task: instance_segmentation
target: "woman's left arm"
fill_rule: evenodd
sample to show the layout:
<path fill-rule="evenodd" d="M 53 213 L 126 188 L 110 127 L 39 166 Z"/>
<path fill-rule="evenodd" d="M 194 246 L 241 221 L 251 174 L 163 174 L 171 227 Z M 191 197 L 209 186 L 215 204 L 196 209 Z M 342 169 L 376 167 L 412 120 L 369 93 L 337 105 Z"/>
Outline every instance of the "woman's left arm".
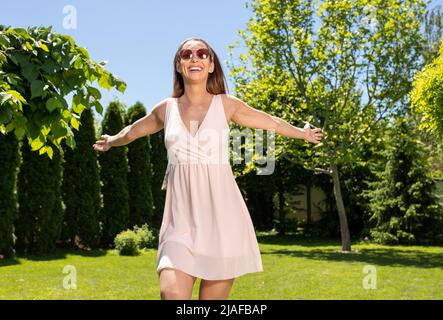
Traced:
<path fill-rule="evenodd" d="M 302 128 L 295 127 L 284 120 L 278 117 L 270 115 L 262 111 L 251 107 L 236 97 L 230 96 L 230 101 L 233 106 L 234 111 L 230 119 L 241 126 L 260 129 L 273 130 L 280 135 L 292 138 L 304 139 L 305 141 L 317 144 L 322 140 L 322 128 L 311 128 L 310 124 L 308 123 Z"/>

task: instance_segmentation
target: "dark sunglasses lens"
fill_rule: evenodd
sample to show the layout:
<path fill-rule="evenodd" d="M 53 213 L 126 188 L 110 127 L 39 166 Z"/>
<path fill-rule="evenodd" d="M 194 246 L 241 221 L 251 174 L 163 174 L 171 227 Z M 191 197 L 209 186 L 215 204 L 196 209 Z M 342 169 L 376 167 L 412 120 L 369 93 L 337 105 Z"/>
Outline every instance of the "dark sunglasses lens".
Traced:
<path fill-rule="evenodd" d="M 209 55 L 209 50 L 204 48 L 200 49 L 198 49 L 196 53 L 197 53 L 197 56 L 201 59 L 206 59 Z"/>
<path fill-rule="evenodd" d="M 181 58 L 185 60 L 191 59 L 190 58 L 192 54 L 192 51 L 188 49 L 183 49 L 185 50 L 181 50 L 180 55 Z"/>

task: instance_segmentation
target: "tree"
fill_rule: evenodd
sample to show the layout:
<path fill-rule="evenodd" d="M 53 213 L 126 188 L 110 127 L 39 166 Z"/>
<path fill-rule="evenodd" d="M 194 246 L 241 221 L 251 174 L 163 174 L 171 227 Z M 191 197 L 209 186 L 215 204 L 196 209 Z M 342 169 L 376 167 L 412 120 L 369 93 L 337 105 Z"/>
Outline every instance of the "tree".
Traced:
<path fill-rule="evenodd" d="M 130 221 L 129 211 L 128 174 L 127 146 L 116 148 L 112 148 L 107 152 L 99 154 L 100 174 L 102 183 L 103 203 L 103 208 L 101 209 L 100 218 L 103 224 L 102 243 L 105 246 L 113 245 L 114 237 L 119 233 L 129 227 Z M 111 135 L 116 134 L 122 130 L 124 126 L 124 105 L 118 101 L 114 101 L 109 104 L 102 123 L 102 132 Z"/>
<path fill-rule="evenodd" d="M 128 161 L 129 165 L 128 180 L 128 185 L 130 201 L 130 227 L 137 225 L 140 226 L 146 223 L 151 224 L 153 213 L 153 201 L 151 188 L 152 182 L 152 171 L 150 143 L 149 137 L 143 137 L 135 141 L 128 145 Z M 139 101 L 134 106 L 129 109 L 127 113 L 126 125 L 130 125 L 147 114 L 144 107 Z"/>
<path fill-rule="evenodd" d="M 16 247 L 19 252 L 24 252 L 30 254 L 40 254 L 53 252 L 56 247 L 56 241 L 59 239 L 63 220 L 63 209 L 61 197 L 62 159 L 58 153 L 55 153 L 52 160 L 47 157 L 42 157 L 35 152 L 31 151 L 29 144 L 23 143 L 21 148 L 22 160 L 18 177 L 17 191 L 18 195 L 19 213 L 15 225 L 16 234 L 17 238 Z"/>
<path fill-rule="evenodd" d="M 63 233 L 64 238 L 71 241 L 71 245 L 85 245 L 89 247 L 98 247 L 100 239 L 99 211 L 101 207 L 100 190 L 100 182 L 99 171 L 96 152 L 91 147 L 95 141 L 96 135 L 93 120 L 93 115 L 90 109 L 86 109 L 82 112 L 81 119 L 81 125 L 78 132 L 73 133 L 77 149 L 73 150 L 64 145 L 64 174 L 62 187 L 65 206 Z"/>
<path fill-rule="evenodd" d="M 428 133 L 431 132 L 436 133 L 442 140 L 443 136 L 443 124 L 442 120 L 443 116 L 443 40 L 440 46 L 438 57 L 415 76 L 413 86 L 410 95 L 413 110 L 421 116 L 419 129 L 425 129 Z"/>
<path fill-rule="evenodd" d="M 52 159 L 53 151 L 52 145 L 62 152 L 60 144 L 62 140 L 66 139 L 66 144 L 71 148 L 75 148 L 72 128 L 79 129 L 79 121 L 82 111 L 93 106 L 101 115 L 102 107 L 99 101 L 101 97 L 100 92 L 90 84 L 97 80 L 99 86 L 108 89 L 114 87 L 123 93 L 126 87 L 125 83 L 108 71 L 103 70 L 104 62 L 98 62 L 91 61 L 88 52 L 84 48 L 77 46 L 70 36 L 53 33 L 52 28 L 36 27 L 26 29 L 0 26 L 0 132 L 4 134 L 13 131 L 19 140 L 27 136 L 26 143 L 30 144 L 32 151 L 39 151 L 39 155 L 45 153 Z M 72 94 L 72 110 L 69 110 L 68 104 L 65 98 L 68 94 Z"/>
<path fill-rule="evenodd" d="M 0 217 L 0 256 L 10 257 L 14 255 L 15 252 L 14 247 L 15 243 L 14 234 L 14 221 L 17 216 L 17 203 L 16 192 L 17 170 L 20 159 L 18 149 L 18 139 L 13 135 L 8 135 L 6 136 L 0 135 Z"/>
<path fill-rule="evenodd" d="M 276 115 L 292 123 L 297 123 L 301 117 L 323 130 L 324 136 L 322 143 L 306 148 L 304 153 L 297 152 L 299 143 L 289 139 L 278 139 L 277 157 L 284 153 L 294 153 L 293 158 L 308 169 L 327 174 L 332 178 L 334 194 L 340 225 L 342 248 L 345 252 L 351 250 L 351 242 L 338 168 L 357 161 L 360 157 L 357 145 L 367 143 L 372 135 L 378 135 L 383 129 L 381 121 L 393 115 L 406 104 L 407 93 L 411 90 L 411 77 L 420 66 L 420 55 L 422 51 L 422 36 L 419 29 L 419 21 L 424 12 L 425 2 L 420 0 L 389 1 L 373 0 L 325 0 L 316 8 L 317 2 L 301 0 L 294 1 L 256 0 L 251 2 L 253 15 L 246 29 L 239 32 L 249 51 L 239 55 L 240 61 L 231 63 L 231 72 L 236 84 L 236 93 L 250 104 Z M 319 18 L 319 29 L 314 31 L 315 13 Z M 235 46 L 230 46 L 231 53 Z"/>
<path fill-rule="evenodd" d="M 424 19 L 422 22 L 423 27 L 425 31 L 425 36 L 426 42 L 423 49 L 423 57 L 425 65 L 431 64 L 433 60 L 438 57 L 439 47 L 443 39 L 443 27 L 442 23 L 443 19 L 443 12 L 441 12 L 441 6 L 440 5 L 427 9 Z M 434 171 L 434 175 L 443 178 L 443 141 L 435 131 L 436 130 L 420 130 L 420 140 L 424 142 L 428 150 L 428 154 Z M 421 114 L 415 111 L 418 122 L 420 122 Z"/>
<path fill-rule="evenodd" d="M 379 165 L 372 168 L 378 179 L 372 182 L 368 182 L 369 189 L 363 193 L 369 199 L 370 217 L 370 234 L 374 241 L 385 244 L 407 244 L 437 242 L 443 241 L 441 230 L 443 230 L 443 207 L 439 204 L 439 200 L 435 193 L 436 185 L 431 173 L 426 150 L 420 140 L 411 117 L 406 116 L 396 119 L 392 127 L 387 130 L 384 142 L 386 146 L 381 153 L 383 161 Z"/>

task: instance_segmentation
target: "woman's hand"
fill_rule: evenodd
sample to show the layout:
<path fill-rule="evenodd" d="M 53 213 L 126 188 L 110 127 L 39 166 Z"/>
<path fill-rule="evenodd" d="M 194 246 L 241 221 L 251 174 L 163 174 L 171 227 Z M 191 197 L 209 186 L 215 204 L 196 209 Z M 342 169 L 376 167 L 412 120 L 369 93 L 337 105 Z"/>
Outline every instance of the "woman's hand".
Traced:
<path fill-rule="evenodd" d="M 101 136 L 102 140 L 98 140 L 93 146 L 93 147 L 96 151 L 100 151 L 104 152 L 109 150 L 111 147 L 109 144 L 108 140 L 110 136 L 106 134 Z"/>
<path fill-rule="evenodd" d="M 310 142 L 316 144 L 320 143 L 323 135 L 322 133 L 322 129 L 320 128 L 319 128 L 314 127 L 313 129 L 309 123 L 310 122 L 305 122 L 304 130 L 305 132 L 305 141 Z"/>

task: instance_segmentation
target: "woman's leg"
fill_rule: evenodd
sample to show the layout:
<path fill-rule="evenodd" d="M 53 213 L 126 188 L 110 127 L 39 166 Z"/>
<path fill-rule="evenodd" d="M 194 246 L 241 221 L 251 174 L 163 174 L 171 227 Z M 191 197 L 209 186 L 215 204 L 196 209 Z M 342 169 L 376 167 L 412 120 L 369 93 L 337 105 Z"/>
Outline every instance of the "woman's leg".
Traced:
<path fill-rule="evenodd" d="M 224 300 L 228 298 L 230 290 L 233 284 L 235 278 L 224 280 L 207 280 L 201 279 L 199 294 L 199 300 Z"/>
<path fill-rule="evenodd" d="M 165 268 L 160 271 L 159 279 L 160 281 L 160 296 L 162 300 L 191 300 L 192 296 L 192 293 L 196 277 L 190 275 L 184 272 L 177 269 L 169 268 Z"/>

